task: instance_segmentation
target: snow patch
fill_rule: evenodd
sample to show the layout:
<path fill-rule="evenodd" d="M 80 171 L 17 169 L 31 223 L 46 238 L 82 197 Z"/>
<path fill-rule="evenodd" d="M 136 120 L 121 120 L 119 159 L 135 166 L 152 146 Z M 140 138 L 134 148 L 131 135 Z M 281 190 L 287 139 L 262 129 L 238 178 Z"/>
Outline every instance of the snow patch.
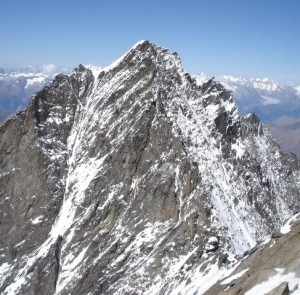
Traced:
<path fill-rule="evenodd" d="M 43 219 L 44 216 L 42 215 L 35 218 L 35 219 L 30 222 L 35 225 L 41 223 Z"/>
<path fill-rule="evenodd" d="M 297 213 L 297 214 L 291 217 L 284 225 L 284 226 L 281 227 L 280 231 L 282 234 L 286 234 L 286 233 L 290 232 L 292 226 L 296 221 L 300 221 L 300 213 Z"/>
<path fill-rule="evenodd" d="M 236 153 L 236 157 L 238 158 L 242 158 L 244 154 L 246 149 L 244 145 L 241 142 L 237 141 L 236 143 L 232 143 L 231 146 L 231 147 Z"/>
<path fill-rule="evenodd" d="M 250 269 L 248 268 L 244 270 L 243 270 L 240 272 L 227 278 L 221 282 L 221 285 L 225 285 L 231 283 L 232 281 L 241 277 Z"/>
<path fill-rule="evenodd" d="M 217 264 L 213 264 L 209 265 L 207 270 L 205 273 L 200 270 L 202 265 L 201 264 L 190 278 L 191 281 L 192 282 L 186 285 L 186 281 L 184 281 L 177 286 L 170 294 L 171 295 L 183 294 L 188 295 L 203 294 L 208 290 L 221 278 L 224 273 L 224 270 L 220 270 Z"/>
<path fill-rule="evenodd" d="M 284 282 L 287 282 L 289 285 L 289 290 L 293 290 L 297 285 L 300 286 L 300 278 L 297 277 L 295 273 L 289 272 L 291 273 L 284 274 L 284 269 L 280 269 L 278 268 L 274 270 L 278 273 L 267 280 L 255 286 L 244 294 L 247 295 L 254 295 L 261 294 L 261 295 L 269 293 L 271 291 L 279 285 Z"/>
<path fill-rule="evenodd" d="M 0 285 L 2 285 L 5 279 L 7 274 L 10 272 L 10 267 L 11 267 L 8 263 L 4 263 L 0 265 Z"/>
<path fill-rule="evenodd" d="M 193 77 L 194 78 L 197 85 L 198 86 L 200 87 L 205 83 L 209 81 L 209 78 L 203 73 L 201 73 Z"/>

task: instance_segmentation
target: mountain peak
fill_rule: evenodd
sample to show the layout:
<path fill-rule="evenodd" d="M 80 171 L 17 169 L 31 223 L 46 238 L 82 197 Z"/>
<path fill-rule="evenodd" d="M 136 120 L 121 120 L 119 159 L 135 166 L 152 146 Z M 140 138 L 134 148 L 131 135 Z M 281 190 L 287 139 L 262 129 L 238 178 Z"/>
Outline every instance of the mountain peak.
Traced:
<path fill-rule="evenodd" d="M 176 52 L 172 53 L 166 48 L 157 45 L 147 40 L 142 40 L 131 46 L 133 47 L 129 50 L 117 60 L 107 67 L 103 68 L 103 71 L 107 72 L 125 64 L 130 67 L 136 65 L 143 60 L 148 60 L 148 63 L 158 64 L 158 59 L 160 63 L 163 63 L 167 67 L 175 67 L 180 68 L 183 72 L 180 58 Z"/>
<path fill-rule="evenodd" d="M 236 77 L 229 75 L 226 75 L 218 77 L 218 80 L 223 83 L 228 84 L 231 88 L 237 85 L 243 85 L 248 86 L 264 91 L 275 91 L 280 89 L 279 85 L 273 81 L 270 77 L 262 78 L 248 78 Z"/>
<path fill-rule="evenodd" d="M 0 129 L 1 166 L 0 181 L 0 196 L 5 196 L 1 204 L 0 225 L 1 233 L 7 239 L 1 239 L 0 294 L 30 294 L 47 287 L 47 294 L 145 294 L 204 293 L 208 281 L 218 280 L 229 266 L 233 265 L 237 258 L 280 226 L 293 210 L 299 209 L 299 176 L 289 161 L 283 162 L 279 148 L 263 129 L 241 119 L 230 93 L 212 78 L 200 86 L 183 70 L 178 55 L 147 41 L 138 43 L 97 77 L 81 65 L 70 76 L 58 76 L 51 85 L 35 95 L 24 113 L 12 119 Z"/>
<path fill-rule="evenodd" d="M 243 118 L 247 121 L 251 123 L 257 125 L 255 124 L 259 124 L 261 123 L 259 117 L 254 113 L 250 113 L 246 115 Z"/>

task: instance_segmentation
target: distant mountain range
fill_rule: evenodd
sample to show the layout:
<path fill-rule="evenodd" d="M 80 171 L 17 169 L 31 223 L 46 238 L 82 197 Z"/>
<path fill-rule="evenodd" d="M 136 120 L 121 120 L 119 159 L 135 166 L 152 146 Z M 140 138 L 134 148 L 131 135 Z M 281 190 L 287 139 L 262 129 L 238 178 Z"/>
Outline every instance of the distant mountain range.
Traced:
<path fill-rule="evenodd" d="M 38 68 L 36 67 L 29 67 L 21 69 L 15 70 L 10 70 L 6 71 L 1 68 L 0 71 L 0 121 L 3 121 L 10 115 L 25 108 L 27 104 L 30 97 L 45 86 L 49 84 L 58 73 L 63 71 L 54 65 L 46 65 Z"/>
<path fill-rule="evenodd" d="M 241 113 L 245 114 L 251 112 L 255 112 L 263 122 L 270 123 L 284 116 L 289 116 L 300 117 L 300 91 L 299 93 L 300 86 L 296 87 L 288 85 L 281 85 L 276 83 L 270 78 L 257 79 L 251 78 L 235 78 L 231 76 L 224 76 L 217 78 L 225 87 L 233 92 L 237 104 Z"/>
<path fill-rule="evenodd" d="M 237 103 L 239 111 L 242 115 L 249 113 L 256 113 L 263 123 L 267 124 L 276 140 L 285 151 L 293 152 L 300 158 L 300 86 L 282 85 L 275 82 L 270 78 L 239 78 L 231 76 L 220 76 L 215 78 L 224 85 L 228 90 L 232 91 L 236 103 Z M 205 74 L 201 73 L 195 77 L 198 84 L 200 85 L 210 79 Z"/>

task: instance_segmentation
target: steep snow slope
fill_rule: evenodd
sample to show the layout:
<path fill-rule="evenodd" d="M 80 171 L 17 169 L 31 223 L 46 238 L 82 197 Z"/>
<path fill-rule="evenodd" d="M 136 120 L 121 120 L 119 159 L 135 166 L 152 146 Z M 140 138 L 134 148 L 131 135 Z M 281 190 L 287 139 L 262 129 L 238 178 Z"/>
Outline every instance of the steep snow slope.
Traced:
<path fill-rule="evenodd" d="M 82 65 L 69 76 L 58 75 L 53 83 L 34 96 L 25 112 L 19 114 L 2 125 L 0 131 L 1 234 L 8 238 L 1 241 L 0 293 L 5 294 L 113 294 L 176 294 L 187 286 L 190 294 L 205 292 L 236 261 L 236 257 L 269 235 L 299 208 L 299 169 L 297 160 L 281 152 L 267 130 L 254 115 L 240 118 L 230 93 L 212 79 L 200 86 L 182 69 L 179 57 L 174 53 L 146 41 L 138 43 L 116 63 L 95 75 Z"/>

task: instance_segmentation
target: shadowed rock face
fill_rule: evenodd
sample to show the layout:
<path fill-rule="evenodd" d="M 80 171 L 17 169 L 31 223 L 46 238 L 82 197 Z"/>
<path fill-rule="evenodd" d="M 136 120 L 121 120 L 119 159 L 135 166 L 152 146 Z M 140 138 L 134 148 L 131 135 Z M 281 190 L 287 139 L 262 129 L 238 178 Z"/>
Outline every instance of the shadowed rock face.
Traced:
<path fill-rule="evenodd" d="M 299 173 L 297 160 L 281 152 L 265 127 L 254 117 L 240 118 L 230 93 L 212 79 L 200 87 L 181 68 L 179 57 L 165 49 L 145 41 L 137 44 L 118 62 L 95 77 L 90 70 L 80 66 L 70 76 L 58 75 L 52 84 L 33 97 L 27 109 L 3 124 L 0 129 L 0 183 L 0 223 L 1 235 L 8 238 L 0 240 L 0 293 L 8 294 L 168 294 L 174 291 L 205 291 L 203 282 L 216 271 L 220 274 L 234 262 L 236 258 L 282 225 L 283 221 L 299 209 Z"/>

